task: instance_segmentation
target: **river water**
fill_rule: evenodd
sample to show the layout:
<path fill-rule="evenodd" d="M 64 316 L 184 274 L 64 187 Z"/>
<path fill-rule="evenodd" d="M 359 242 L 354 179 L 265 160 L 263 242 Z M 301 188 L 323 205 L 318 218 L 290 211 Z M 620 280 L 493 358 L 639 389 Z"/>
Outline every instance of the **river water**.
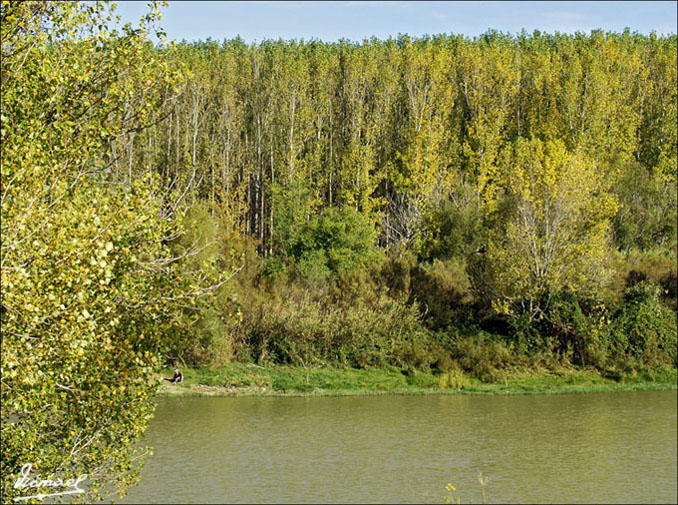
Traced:
<path fill-rule="evenodd" d="M 453 483 L 463 504 L 482 502 L 478 472 L 490 477 L 486 489 L 487 503 L 677 503 L 677 391 L 524 396 L 471 396 L 239 397 L 161 398 L 143 443 L 154 447 L 154 455 L 147 459 L 139 484 L 131 489 L 123 503 L 439 503 L 445 501 L 447 483 Z"/>

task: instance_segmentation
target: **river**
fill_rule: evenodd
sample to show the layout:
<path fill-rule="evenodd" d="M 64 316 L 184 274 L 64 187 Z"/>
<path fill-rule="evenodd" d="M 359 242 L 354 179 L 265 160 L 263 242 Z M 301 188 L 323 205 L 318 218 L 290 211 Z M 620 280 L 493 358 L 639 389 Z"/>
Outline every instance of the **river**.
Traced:
<path fill-rule="evenodd" d="M 540 503 L 677 503 L 677 391 L 523 396 L 436 395 L 420 396 L 309 397 L 217 397 L 159 398 L 156 414 L 142 443 L 154 447 L 154 455 L 147 459 L 139 484 L 132 488 L 122 503 L 414 503 L 441 503 L 447 494 L 446 483 L 453 483 L 463 504 L 482 502 L 478 472 L 490 477 L 486 490 L 487 502 Z"/>

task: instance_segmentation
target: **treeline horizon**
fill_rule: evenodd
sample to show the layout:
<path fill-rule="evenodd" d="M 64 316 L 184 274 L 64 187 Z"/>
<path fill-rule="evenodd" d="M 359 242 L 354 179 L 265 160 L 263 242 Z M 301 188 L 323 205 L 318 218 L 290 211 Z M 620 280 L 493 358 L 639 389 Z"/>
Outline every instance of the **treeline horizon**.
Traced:
<path fill-rule="evenodd" d="M 574 37 L 578 36 L 589 37 L 593 34 L 601 34 L 605 36 L 617 36 L 625 34 L 648 38 L 669 38 L 677 36 L 677 33 L 660 33 L 655 30 L 645 33 L 627 27 L 621 31 L 598 28 L 587 30 L 577 30 L 564 32 L 559 30 L 552 31 L 536 29 L 529 31 L 525 28 L 515 32 L 493 28 L 489 28 L 482 33 L 475 35 L 469 35 L 459 32 L 441 32 L 430 34 L 415 35 L 406 32 L 384 37 L 373 35 L 354 39 L 346 37 L 342 37 L 332 40 L 325 40 L 320 37 L 265 37 L 260 40 L 255 38 L 248 42 L 239 34 L 231 37 L 226 36 L 217 38 L 209 36 L 204 38 L 190 39 L 183 38 L 170 40 L 156 41 L 153 46 L 157 49 L 164 49 L 172 45 L 218 44 L 225 45 L 232 43 L 241 43 L 247 46 L 254 47 L 267 43 L 306 44 L 315 44 L 336 45 L 343 44 L 356 46 L 374 42 L 387 42 L 392 41 L 399 42 L 406 39 L 411 40 L 429 40 L 443 38 L 458 38 L 471 42 L 476 42 L 483 38 L 496 37 L 511 39 L 544 37 L 549 38 L 565 36 L 566 37 Z"/>
<path fill-rule="evenodd" d="M 275 252 L 276 197 L 285 187 L 311 191 L 309 212 L 335 205 L 348 205 L 375 220 L 381 229 L 380 244 L 390 248 L 399 240 L 412 241 L 423 207 L 446 196 L 461 180 L 484 190 L 502 148 L 520 138 L 561 141 L 570 152 L 582 151 L 601 166 L 602 173 L 631 160 L 675 179 L 675 109 L 670 98 L 675 91 L 670 71 L 677 37 L 648 37 L 632 33 L 612 34 L 593 31 L 591 35 L 540 35 L 512 37 L 491 31 L 471 41 L 460 36 L 371 40 L 362 44 L 270 41 L 247 45 L 240 41 L 180 43 L 173 54 L 175 65 L 185 64 L 192 74 L 167 120 L 128 141 L 116 164 L 153 165 L 169 184 L 187 176 L 195 195 L 230 207 L 236 228 L 259 239 L 261 254 Z M 392 207 L 413 205 L 407 217 Z"/>

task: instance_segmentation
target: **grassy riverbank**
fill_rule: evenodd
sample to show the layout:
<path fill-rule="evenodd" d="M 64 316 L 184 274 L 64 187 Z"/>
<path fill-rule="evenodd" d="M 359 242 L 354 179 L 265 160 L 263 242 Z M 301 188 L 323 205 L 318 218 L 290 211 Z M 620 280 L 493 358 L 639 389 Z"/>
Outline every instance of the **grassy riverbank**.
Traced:
<path fill-rule="evenodd" d="M 398 369 L 310 368 L 279 366 L 263 367 L 251 364 L 233 363 L 222 367 L 182 369 L 185 379 L 182 384 L 174 386 L 165 382 L 160 388 L 158 396 L 192 395 L 197 396 L 219 395 L 224 396 L 297 396 L 301 395 L 318 396 L 395 394 L 530 394 L 604 392 L 631 390 L 655 390 L 676 389 L 677 375 L 675 368 L 660 369 L 619 379 L 604 377 L 594 369 L 564 368 L 553 370 L 513 370 L 501 381 L 486 383 L 459 372 L 444 374 L 426 372 L 404 373 Z M 166 369 L 165 376 L 170 377 L 172 372 Z"/>

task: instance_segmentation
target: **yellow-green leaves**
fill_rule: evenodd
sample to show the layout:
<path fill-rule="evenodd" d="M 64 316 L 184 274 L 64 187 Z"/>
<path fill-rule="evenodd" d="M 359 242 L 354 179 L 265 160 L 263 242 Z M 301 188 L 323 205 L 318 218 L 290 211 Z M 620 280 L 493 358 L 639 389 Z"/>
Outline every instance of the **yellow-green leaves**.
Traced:
<path fill-rule="evenodd" d="M 0 182 L 2 246 L 0 250 L 2 301 L 2 499 L 9 502 L 16 493 L 11 482 L 21 464 L 29 462 L 44 472 L 87 473 L 99 481 L 106 479 L 99 470 L 103 466 L 125 467 L 132 452 L 132 441 L 143 432 L 151 407 L 146 401 L 155 389 L 147 380 L 162 348 L 168 319 L 145 308 L 158 297 L 174 295 L 172 280 L 165 269 L 168 253 L 161 241 L 169 233 L 153 179 L 115 169 L 110 141 L 120 132 L 143 127 L 156 120 L 166 93 L 173 93 L 172 76 L 140 32 L 127 27 L 122 33 L 106 28 L 106 3 L 50 2 L 10 2 L 2 5 L 2 54 L 0 71 L 2 96 L 2 176 Z M 131 474 L 116 472 L 108 474 L 124 487 Z M 146 338 L 137 340 L 136 332 L 144 332 Z M 21 422 L 6 422 L 13 415 Z M 142 266 L 133 258 L 145 258 Z"/>
<path fill-rule="evenodd" d="M 599 287 L 606 280 L 605 258 L 608 253 L 610 221 L 618 209 L 616 198 L 610 194 L 596 164 L 582 154 L 568 152 L 561 142 L 544 142 L 534 139 L 517 141 L 502 151 L 499 163 L 500 176 L 494 183 L 494 194 L 500 195 L 505 225 L 498 229 L 488 245 L 488 255 L 494 275 L 496 293 L 495 306 L 503 312 L 514 310 L 534 316 L 539 314 L 544 295 L 566 289 L 576 292 L 588 292 Z"/>

